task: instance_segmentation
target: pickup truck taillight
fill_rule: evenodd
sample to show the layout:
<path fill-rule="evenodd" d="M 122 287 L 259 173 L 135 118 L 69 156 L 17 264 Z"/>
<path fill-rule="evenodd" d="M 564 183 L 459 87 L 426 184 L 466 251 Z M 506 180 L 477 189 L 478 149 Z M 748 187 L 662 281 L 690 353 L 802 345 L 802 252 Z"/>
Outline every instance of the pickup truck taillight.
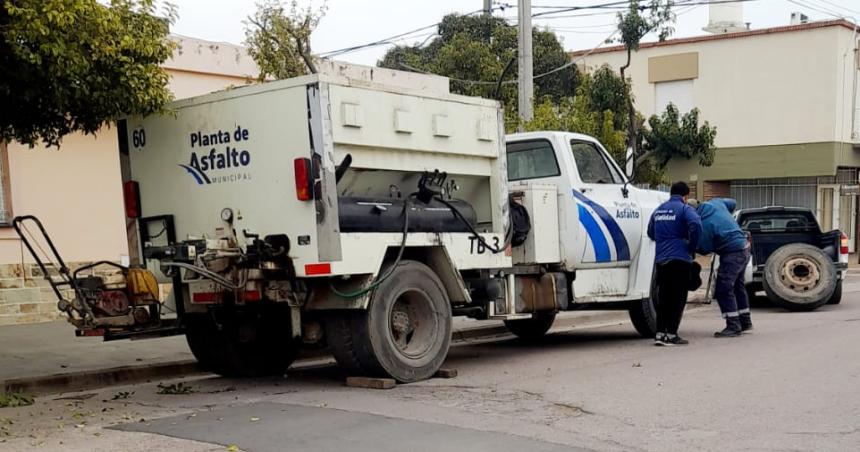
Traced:
<path fill-rule="evenodd" d="M 848 255 L 849 253 L 849 241 L 847 236 L 843 233 L 841 234 L 840 243 L 840 254 L 843 255 Z"/>
<path fill-rule="evenodd" d="M 296 158 L 294 162 L 295 182 L 297 199 L 301 201 L 309 201 L 313 199 L 313 182 L 311 162 L 310 158 Z"/>
<path fill-rule="evenodd" d="M 140 198 L 138 181 L 127 181 L 123 183 L 123 190 L 125 210 L 127 218 L 135 219 L 140 216 Z"/>

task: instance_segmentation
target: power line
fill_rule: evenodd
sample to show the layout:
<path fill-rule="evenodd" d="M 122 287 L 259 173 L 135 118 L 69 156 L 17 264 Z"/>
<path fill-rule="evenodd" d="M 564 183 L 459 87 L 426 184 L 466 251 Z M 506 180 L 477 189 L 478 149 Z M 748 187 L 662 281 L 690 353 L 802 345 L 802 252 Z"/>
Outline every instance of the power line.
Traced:
<path fill-rule="evenodd" d="M 852 14 L 856 14 L 860 15 L 860 11 L 854 10 L 827 0 L 818 0 L 821 1 L 821 2 L 846 11 Z"/>
<path fill-rule="evenodd" d="M 318 56 L 325 58 L 342 55 L 366 48 L 382 45 L 391 44 L 391 41 L 399 38 L 403 38 L 412 34 L 427 30 L 433 28 L 437 27 L 442 23 L 441 21 L 430 25 L 425 26 L 403 33 L 390 37 L 368 43 L 331 51 L 323 52 L 319 53 Z M 480 9 L 464 14 L 464 16 L 470 16 L 479 13 L 483 13 L 484 9 Z M 494 10 L 500 8 L 495 6 Z"/>

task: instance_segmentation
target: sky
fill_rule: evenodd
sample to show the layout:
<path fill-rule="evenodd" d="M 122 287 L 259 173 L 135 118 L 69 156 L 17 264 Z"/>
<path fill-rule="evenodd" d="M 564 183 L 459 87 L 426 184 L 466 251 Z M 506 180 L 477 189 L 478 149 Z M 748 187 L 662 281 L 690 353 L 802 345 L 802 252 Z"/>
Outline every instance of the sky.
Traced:
<path fill-rule="evenodd" d="M 376 41 L 437 23 L 446 13 L 470 13 L 482 8 L 483 0 L 328 0 L 326 14 L 312 36 L 312 49 L 314 53 L 331 51 Z M 178 9 L 179 18 L 172 28 L 173 33 L 209 40 L 242 44 L 245 36 L 245 19 L 255 11 L 257 2 L 253 0 L 170 0 Z M 743 2 L 744 19 L 753 29 L 788 25 L 791 13 L 796 11 L 805 14 L 812 20 L 821 20 L 843 17 L 860 19 L 860 0 L 751 0 Z M 567 50 L 591 49 L 602 44 L 615 29 L 615 12 L 602 9 L 591 9 L 557 15 L 554 19 L 534 19 L 533 25 L 552 29 L 558 34 Z M 675 6 L 676 19 L 674 38 L 706 34 L 701 30 L 708 22 L 708 6 L 703 4 L 696 6 Z M 340 55 L 335 59 L 361 64 L 374 65 L 392 45 L 385 45 Z M 587 6 L 605 3 L 609 0 L 533 0 L 533 13 L 547 11 L 539 6 Z M 401 38 L 397 43 L 403 45 L 413 45 L 432 38 L 430 29 Z M 517 12 L 514 6 L 496 11 L 495 15 L 516 21 Z M 299 4 L 317 7 L 323 4 L 322 0 L 299 0 Z M 495 5 L 505 3 L 515 6 L 516 0 L 496 0 Z M 676 0 L 676 3 L 690 2 L 701 3 L 705 0 Z"/>

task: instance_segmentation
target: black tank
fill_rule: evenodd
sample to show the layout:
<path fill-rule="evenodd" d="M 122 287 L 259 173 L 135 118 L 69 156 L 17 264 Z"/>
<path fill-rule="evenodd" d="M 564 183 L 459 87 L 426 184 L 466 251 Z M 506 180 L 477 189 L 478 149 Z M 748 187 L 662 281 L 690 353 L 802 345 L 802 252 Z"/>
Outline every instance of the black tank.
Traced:
<path fill-rule="evenodd" d="M 387 198 L 353 197 L 339 197 L 339 220 L 341 232 L 403 232 L 403 199 Z M 469 232 L 468 227 L 459 219 L 455 216 L 447 206 L 433 199 L 429 204 L 424 204 L 418 201 L 411 201 L 409 216 L 409 232 Z M 455 207 L 470 223 L 474 227 L 477 221 L 475 211 L 469 203 L 461 200 L 450 200 L 449 203 Z"/>

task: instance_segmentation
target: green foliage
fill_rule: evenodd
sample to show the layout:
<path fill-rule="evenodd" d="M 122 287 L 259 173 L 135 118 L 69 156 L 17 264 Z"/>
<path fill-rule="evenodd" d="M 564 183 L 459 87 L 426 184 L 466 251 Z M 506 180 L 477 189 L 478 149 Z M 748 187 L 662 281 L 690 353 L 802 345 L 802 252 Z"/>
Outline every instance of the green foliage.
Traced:
<path fill-rule="evenodd" d="M 709 166 L 713 164 L 715 151 L 714 142 L 716 134 L 716 127 L 711 127 L 706 120 L 703 125 L 699 126 L 699 110 L 695 109 L 681 116 L 676 108 L 671 102 L 661 116 L 653 115 L 648 120 L 649 129 L 643 133 L 643 148 L 645 152 L 644 157 L 651 157 L 659 168 L 664 168 L 672 158 L 682 158 L 691 159 L 696 158 L 701 166 Z"/>
<path fill-rule="evenodd" d="M 248 51 L 260 69 L 258 80 L 263 81 L 269 79 L 284 79 L 317 72 L 311 53 L 310 39 L 311 34 L 325 14 L 327 7 L 324 2 L 317 10 L 310 7 L 300 8 L 297 0 L 292 0 L 287 7 L 281 0 L 266 0 L 258 5 L 254 16 L 248 18 L 245 29 Z"/>
<path fill-rule="evenodd" d="M 192 394 L 197 392 L 197 389 L 183 382 L 174 383 L 166 385 L 161 383 L 157 384 L 157 394 L 164 395 L 187 395 Z"/>
<path fill-rule="evenodd" d="M 0 393 L 0 408 L 28 406 L 34 404 L 34 398 L 29 395 L 20 393 L 16 393 Z"/>
<path fill-rule="evenodd" d="M 465 15 L 451 14 L 443 18 L 438 28 L 439 36 L 424 46 L 396 46 L 388 51 L 378 65 L 387 68 L 430 73 L 451 77 L 451 90 L 456 93 L 500 100 L 506 108 L 506 117 L 511 119 L 510 124 L 516 124 L 517 92 L 515 83 L 517 71 L 516 51 L 517 47 L 517 30 L 501 18 L 482 15 Z M 569 56 L 553 32 L 547 30 L 533 29 L 534 74 L 539 74 L 552 70 L 569 62 Z M 572 67 L 535 80 L 535 98 L 549 97 L 554 103 L 573 95 L 578 78 L 576 67 Z M 498 86 L 506 67 L 504 83 Z"/>
<path fill-rule="evenodd" d="M 175 9 L 169 5 L 160 11 L 162 17 L 156 17 L 155 0 L 112 0 L 108 6 L 93 0 L 5 0 L 0 8 L 0 102 L 5 108 L 0 109 L 0 140 L 15 140 L 33 147 L 39 139 L 49 146 L 58 146 L 63 136 L 73 132 L 95 133 L 105 124 L 125 114 L 150 114 L 160 112 L 173 97 L 167 87 L 169 76 L 160 65 L 171 56 L 175 44 L 168 39 L 168 26 L 176 19 Z"/>
<path fill-rule="evenodd" d="M 533 119 L 523 125 L 526 131 L 544 130 L 567 131 L 585 134 L 597 138 L 606 148 L 615 160 L 623 166 L 625 160 L 626 140 L 626 133 L 622 127 L 616 127 L 615 119 L 619 113 L 624 113 L 623 103 L 620 109 L 604 108 L 608 104 L 596 102 L 609 98 L 609 93 L 597 92 L 614 83 L 607 80 L 606 74 L 617 79 L 616 75 L 611 70 L 597 75 L 586 74 L 581 77 L 581 81 L 574 97 L 567 97 L 556 103 L 550 96 L 545 97 L 535 106 Z"/>
<path fill-rule="evenodd" d="M 630 0 L 627 12 L 618 12 L 618 28 L 620 32 L 619 41 L 630 51 L 638 50 L 641 39 L 649 33 L 656 32 L 659 40 L 663 41 L 675 31 L 671 25 L 675 18 L 672 8 L 675 0 L 650 0 L 646 6 L 642 6 L 640 0 Z M 642 11 L 648 11 L 644 15 Z"/>

